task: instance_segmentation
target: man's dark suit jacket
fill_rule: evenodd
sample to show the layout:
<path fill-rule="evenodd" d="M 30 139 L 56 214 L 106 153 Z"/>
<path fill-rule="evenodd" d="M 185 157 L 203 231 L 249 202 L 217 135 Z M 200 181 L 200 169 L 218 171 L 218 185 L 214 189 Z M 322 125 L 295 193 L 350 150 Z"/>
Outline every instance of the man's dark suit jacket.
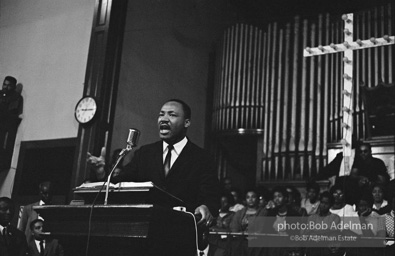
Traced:
<path fill-rule="evenodd" d="M 64 251 L 62 246 L 59 243 L 57 239 L 52 239 L 50 238 L 45 240 L 45 243 L 44 256 L 62 256 L 64 255 Z M 29 250 L 30 256 L 40 256 L 40 254 L 37 248 L 35 241 L 34 240 L 29 242 Z"/>
<path fill-rule="evenodd" d="M 3 256 L 23 256 L 28 255 L 28 247 L 24 233 L 13 226 L 12 227 L 11 225 L 7 227 L 8 231 L 8 234 L 7 239 L 8 243 L 6 244 L 3 238 L 2 234 L 0 234 L 0 255 Z"/>
<path fill-rule="evenodd" d="M 207 206 L 212 214 L 216 217 L 219 207 L 219 184 L 216 173 L 216 169 L 214 160 L 207 152 L 188 140 L 186 145 L 172 166 L 167 176 L 165 177 L 163 166 L 163 142 L 159 141 L 155 143 L 143 146 L 137 151 L 129 164 L 125 167 L 123 172 L 118 176 L 113 178 L 111 182 L 130 181 L 151 181 L 156 185 L 173 195 L 184 201 L 188 211 L 194 212 L 195 208 L 203 204 Z"/>

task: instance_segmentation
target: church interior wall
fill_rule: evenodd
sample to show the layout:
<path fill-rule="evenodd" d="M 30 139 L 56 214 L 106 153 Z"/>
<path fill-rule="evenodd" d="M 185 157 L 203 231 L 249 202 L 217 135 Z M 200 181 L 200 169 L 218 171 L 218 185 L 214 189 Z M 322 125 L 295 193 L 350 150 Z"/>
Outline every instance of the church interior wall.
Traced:
<path fill-rule="evenodd" d="M 0 196 L 7 196 L 11 194 L 21 141 L 57 139 L 77 137 L 78 125 L 74 117 L 74 106 L 82 96 L 92 20 L 95 0 L 70 0 L 66 1 L 56 0 L 39 0 L 35 1 L 13 0 L 2 0 L 0 4 L 0 80 L 9 75 L 16 77 L 23 86 L 22 94 L 24 101 L 23 119 L 19 127 L 18 134 L 16 139 L 11 169 L 0 173 Z"/>

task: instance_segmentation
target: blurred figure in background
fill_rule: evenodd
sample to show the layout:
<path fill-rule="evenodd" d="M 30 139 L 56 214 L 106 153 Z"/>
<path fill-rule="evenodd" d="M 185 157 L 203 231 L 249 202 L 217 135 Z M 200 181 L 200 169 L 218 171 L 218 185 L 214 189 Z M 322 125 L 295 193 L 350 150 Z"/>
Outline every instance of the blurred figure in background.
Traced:
<path fill-rule="evenodd" d="M 319 200 L 320 188 L 318 184 L 314 182 L 309 182 L 306 187 L 306 198 L 301 201 L 301 207 L 305 209 L 306 209 L 307 215 L 311 215 L 317 213 L 319 209 L 320 200 L 319 202 Z"/>
<path fill-rule="evenodd" d="M 63 256 L 64 252 L 63 247 L 59 244 L 58 240 L 50 237 L 44 233 L 44 221 L 40 219 L 34 219 L 30 224 L 30 228 L 32 231 L 32 235 L 33 239 L 29 242 L 28 247 L 29 245 L 29 251 L 31 256 Z"/>
<path fill-rule="evenodd" d="M 23 232 L 19 230 L 10 224 L 15 212 L 15 206 L 13 202 L 10 198 L 6 197 L 1 197 L 0 200 L 0 256 L 23 256 L 28 255 L 28 250 L 27 245 L 26 238 Z"/>
<path fill-rule="evenodd" d="M 22 211 L 21 218 L 18 224 L 18 229 L 25 233 L 28 244 L 32 239 L 32 232 L 30 229 L 30 223 L 34 220 L 40 218 L 42 219 L 34 209 L 33 211 L 33 206 L 45 205 L 49 205 L 52 203 L 53 191 L 53 186 L 51 182 L 50 181 L 46 181 L 39 184 L 39 189 L 40 201 L 24 206 Z"/>

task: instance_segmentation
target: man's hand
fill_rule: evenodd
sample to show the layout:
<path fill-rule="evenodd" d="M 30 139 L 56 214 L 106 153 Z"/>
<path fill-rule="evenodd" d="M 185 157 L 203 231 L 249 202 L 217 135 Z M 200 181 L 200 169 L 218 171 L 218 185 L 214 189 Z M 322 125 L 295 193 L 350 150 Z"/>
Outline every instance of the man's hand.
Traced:
<path fill-rule="evenodd" d="M 104 147 L 102 147 L 100 156 L 98 157 L 94 156 L 90 153 L 88 151 L 87 156 L 87 162 L 91 165 L 95 172 L 98 180 L 101 180 L 105 178 L 105 168 L 104 170 L 105 162 L 106 148 Z"/>
<path fill-rule="evenodd" d="M 197 223 L 198 225 L 202 223 L 206 225 L 206 226 L 210 226 L 212 223 L 214 219 L 207 206 L 206 205 L 202 205 L 198 207 L 195 210 L 194 214 L 200 214 L 202 216 L 201 220 Z"/>

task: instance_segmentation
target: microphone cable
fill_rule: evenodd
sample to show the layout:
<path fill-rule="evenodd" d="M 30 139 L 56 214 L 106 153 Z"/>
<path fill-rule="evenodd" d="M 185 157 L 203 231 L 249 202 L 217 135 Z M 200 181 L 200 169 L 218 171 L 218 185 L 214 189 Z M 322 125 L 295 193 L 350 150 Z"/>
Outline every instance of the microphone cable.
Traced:
<path fill-rule="evenodd" d="M 104 181 L 96 195 L 91 205 L 89 214 L 88 223 L 88 230 L 87 243 L 86 247 L 85 256 L 88 256 L 89 252 L 89 248 L 91 233 L 91 224 L 93 212 L 93 209 L 97 200 L 105 185 L 110 182 L 110 178 L 121 160 L 130 150 L 124 149 L 120 152 L 120 153 L 115 164 L 114 164 L 112 169 L 107 180 Z"/>

